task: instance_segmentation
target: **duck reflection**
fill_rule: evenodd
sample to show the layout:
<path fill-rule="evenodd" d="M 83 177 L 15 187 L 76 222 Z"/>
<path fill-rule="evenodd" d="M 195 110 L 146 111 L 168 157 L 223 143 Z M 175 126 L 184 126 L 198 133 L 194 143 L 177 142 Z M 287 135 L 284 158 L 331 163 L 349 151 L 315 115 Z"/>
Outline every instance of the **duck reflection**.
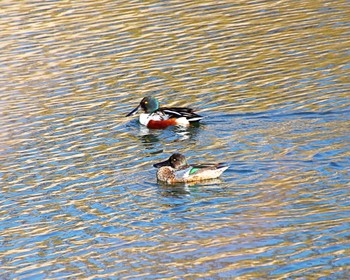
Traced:
<path fill-rule="evenodd" d="M 184 127 L 174 127 L 173 130 L 179 137 L 176 141 L 179 141 L 192 140 L 196 141 L 198 134 L 199 133 L 201 124 L 197 123 L 196 124 L 186 128 Z"/>
<path fill-rule="evenodd" d="M 137 136 L 140 141 L 146 149 L 154 149 L 159 143 L 163 141 L 167 142 L 197 141 L 198 135 L 200 129 L 198 124 L 198 126 L 193 126 L 185 128 L 186 127 L 173 127 L 166 130 L 161 130 L 149 129 L 144 126 L 140 126 Z"/>
<path fill-rule="evenodd" d="M 197 193 L 203 190 L 207 187 L 219 186 L 222 185 L 222 180 L 218 178 L 216 179 L 211 179 L 201 182 L 178 183 L 173 184 L 169 184 L 158 180 L 157 182 L 159 186 L 161 195 L 164 197 L 170 197 L 179 198 L 187 196 L 189 196 L 194 193 Z"/>
<path fill-rule="evenodd" d="M 139 136 L 139 140 L 140 138 L 142 144 L 147 148 L 148 147 L 153 146 L 153 144 L 159 142 L 159 138 L 158 135 L 151 133 L 153 134 L 149 133 L 151 134 L 141 135 Z"/>
<path fill-rule="evenodd" d="M 159 181 L 160 191 L 161 196 L 166 197 L 180 198 L 188 196 L 192 193 L 191 192 L 188 185 L 184 184 L 169 185 L 165 183 Z"/>

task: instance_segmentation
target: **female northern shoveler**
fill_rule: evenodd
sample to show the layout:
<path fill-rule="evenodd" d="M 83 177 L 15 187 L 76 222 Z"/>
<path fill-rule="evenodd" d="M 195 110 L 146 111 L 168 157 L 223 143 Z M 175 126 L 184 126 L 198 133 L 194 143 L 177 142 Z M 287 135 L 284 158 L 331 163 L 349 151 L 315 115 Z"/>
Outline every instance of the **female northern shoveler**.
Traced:
<path fill-rule="evenodd" d="M 125 116 L 130 116 L 136 113 L 139 109 L 141 107 L 145 113 L 141 114 L 139 118 L 140 123 L 152 129 L 163 129 L 169 126 L 175 125 L 176 126 L 188 126 L 192 122 L 196 122 L 200 121 L 203 117 L 193 112 L 194 110 L 190 108 L 181 107 L 163 108 L 159 108 L 159 103 L 157 99 L 153 97 L 144 97 L 138 106 L 128 114 Z"/>
<path fill-rule="evenodd" d="M 166 182 L 170 184 L 174 183 L 183 182 L 190 182 L 216 178 L 220 176 L 229 166 L 221 164 L 204 164 L 188 165 L 185 156 L 178 153 L 174 153 L 168 160 L 153 165 L 154 167 L 159 168 L 157 172 L 157 178 L 158 180 Z"/>

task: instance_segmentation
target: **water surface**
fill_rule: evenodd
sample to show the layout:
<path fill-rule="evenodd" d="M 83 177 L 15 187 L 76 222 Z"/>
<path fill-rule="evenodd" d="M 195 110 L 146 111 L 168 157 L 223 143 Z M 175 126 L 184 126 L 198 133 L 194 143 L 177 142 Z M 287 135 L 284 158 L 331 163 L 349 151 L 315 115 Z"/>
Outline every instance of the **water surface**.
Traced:
<path fill-rule="evenodd" d="M 343 279 L 350 274 L 350 196 L 349 181 L 350 77 L 350 3 L 346 1 L 202 1 L 198 3 L 191 1 L 144 2 L 140 1 L 76 1 L 72 2 L 2 1 L 1 13 L 0 94 L 1 98 L 0 155 L 1 162 L 0 215 L 0 274 L 2 279 L 56 279 L 73 278 L 96 279 L 212 279 L 235 278 L 249 279 L 298 278 Z M 190 106 L 206 117 L 198 127 L 149 130 L 141 127 L 135 118 L 124 117 L 145 95 L 155 95 L 163 105 Z M 154 164 L 175 152 L 186 154 L 189 162 L 227 162 L 231 166 L 220 179 L 186 185 L 170 186 L 156 182 Z"/>

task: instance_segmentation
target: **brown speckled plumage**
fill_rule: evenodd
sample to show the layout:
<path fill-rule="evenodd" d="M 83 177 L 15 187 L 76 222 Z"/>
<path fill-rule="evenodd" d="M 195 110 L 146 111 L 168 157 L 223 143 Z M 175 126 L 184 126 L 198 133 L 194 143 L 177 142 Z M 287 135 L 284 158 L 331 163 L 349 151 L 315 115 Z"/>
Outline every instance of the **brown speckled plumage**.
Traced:
<path fill-rule="evenodd" d="M 217 178 L 229 167 L 222 164 L 211 164 L 189 165 L 187 162 L 185 157 L 181 154 L 175 153 L 166 161 L 155 164 L 154 167 L 159 168 L 157 172 L 157 178 L 158 180 L 166 182 L 170 184 L 174 183 L 185 182 L 191 182 L 204 180 Z"/>

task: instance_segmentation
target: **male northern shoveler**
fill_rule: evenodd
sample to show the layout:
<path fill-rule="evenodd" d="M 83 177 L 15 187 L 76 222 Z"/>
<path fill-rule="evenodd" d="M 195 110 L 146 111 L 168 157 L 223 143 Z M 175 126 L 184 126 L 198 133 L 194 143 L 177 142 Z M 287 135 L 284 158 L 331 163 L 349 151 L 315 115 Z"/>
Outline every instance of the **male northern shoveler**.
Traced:
<path fill-rule="evenodd" d="M 153 165 L 154 167 L 159 168 L 157 172 L 157 178 L 158 180 L 166 182 L 170 184 L 175 183 L 199 181 L 202 180 L 218 178 L 229 166 L 220 163 L 216 164 L 211 164 L 209 163 L 205 164 L 201 164 L 189 165 L 186 160 L 185 156 L 178 153 L 174 153 L 168 160 Z"/>
<path fill-rule="evenodd" d="M 163 129 L 169 126 L 188 126 L 192 122 L 196 122 L 200 121 L 203 117 L 195 113 L 193 109 L 189 108 L 182 107 L 160 108 L 158 100 L 156 98 L 147 96 L 143 98 L 138 106 L 128 114 L 125 116 L 130 116 L 136 113 L 139 109 L 141 107 L 145 113 L 142 113 L 139 118 L 140 123 L 152 129 Z"/>

